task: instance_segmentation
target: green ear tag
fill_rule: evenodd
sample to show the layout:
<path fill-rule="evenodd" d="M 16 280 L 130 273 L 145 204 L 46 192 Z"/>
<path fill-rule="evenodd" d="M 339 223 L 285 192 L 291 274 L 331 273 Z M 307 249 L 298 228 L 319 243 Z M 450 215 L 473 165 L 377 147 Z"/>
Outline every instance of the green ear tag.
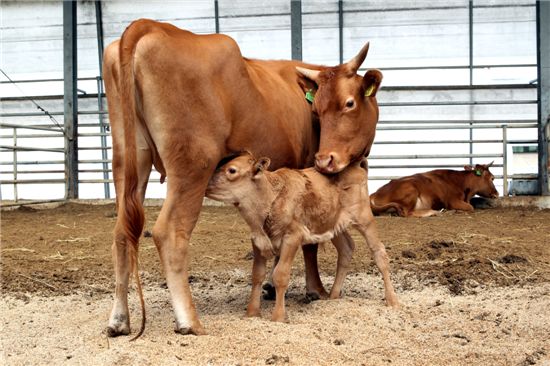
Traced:
<path fill-rule="evenodd" d="M 312 89 L 311 89 L 307 91 L 305 95 L 305 98 L 310 104 L 313 103 L 315 96 L 315 95 Z"/>
<path fill-rule="evenodd" d="M 475 175 L 479 176 L 483 175 L 482 174 L 481 170 L 475 170 Z"/>
<path fill-rule="evenodd" d="M 366 89 L 365 94 L 366 97 L 370 97 L 374 91 L 375 87 L 375 84 L 372 84 Z"/>

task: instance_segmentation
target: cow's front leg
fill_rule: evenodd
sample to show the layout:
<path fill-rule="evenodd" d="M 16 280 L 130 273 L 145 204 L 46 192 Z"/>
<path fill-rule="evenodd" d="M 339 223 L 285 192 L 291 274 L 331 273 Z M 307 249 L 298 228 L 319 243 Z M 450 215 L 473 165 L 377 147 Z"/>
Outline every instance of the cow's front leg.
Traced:
<path fill-rule="evenodd" d="M 330 299 L 335 299 L 341 297 L 341 290 L 346 276 L 349 270 L 352 257 L 355 246 L 353 240 L 347 231 L 344 231 L 332 239 L 332 241 L 338 253 L 336 276 L 330 293 Z"/>
<path fill-rule="evenodd" d="M 474 208 L 470 203 L 457 199 L 450 202 L 447 208 L 448 209 L 456 210 L 460 210 L 470 212 L 474 211 Z"/>
<path fill-rule="evenodd" d="M 280 255 L 279 260 L 273 272 L 273 281 L 276 292 L 276 301 L 272 316 L 272 321 L 284 322 L 285 318 L 285 295 L 289 282 L 292 263 L 298 248 L 302 244 L 301 237 L 296 235 L 286 236 L 281 243 Z"/>
<path fill-rule="evenodd" d="M 389 260 L 383 244 L 380 240 L 377 231 L 376 225 L 370 206 L 365 205 L 362 210 L 357 228 L 364 237 L 374 258 L 375 263 L 382 275 L 385 289 L 385 297 L 387 305 L 396 308 L 400 306 L 390 278 L 389 267 Z"/>
<path fill-rule="evenodd" d="M 261 316 L 260 303 L 262 288 L 261 286 L 266 274 L 266 258 L 262 255 L 260 249 L 253 245 L 254 258 L 252 270 L 252 286 L 249 303 L 247 307 L 246 316 L 250 317 Z"/>
<path fill-rule="evenodd" d="M 303 245 L 302 248 L 304 258 L 306 282 L 306 296 L 311 300 L 324 299 L 328 298 L 328 294 L 325 289 L 320 278 L 318 267 L 318 262 L 317 258 L 318 252 L 318 244 L 309 244 L 307 245 Z"/>

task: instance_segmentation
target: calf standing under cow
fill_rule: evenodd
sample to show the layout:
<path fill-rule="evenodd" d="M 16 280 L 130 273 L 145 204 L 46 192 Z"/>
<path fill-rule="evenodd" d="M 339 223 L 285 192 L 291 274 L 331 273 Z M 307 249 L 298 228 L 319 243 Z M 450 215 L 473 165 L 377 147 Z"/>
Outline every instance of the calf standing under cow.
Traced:
<path fill-rule="evenodd" d="M 394 209 L 399 216 L 427 217 L 438 214 L 440 209 L 448 209 L 468 211 L 473 211 L 474 207 L 470 203 L 471 198 L 476 195 L 488 198 L 498 198 L 498 193 L 493 182 L 495 176 L 488 170 L 492 163 L 487 165 L 478 164 L 474 166 L 466 165 L 463 171 L 459 171 L 440 169 L 392 180 L 370 196 L 371 208 L 375 215 Z"/>
<path fill-rule="evenodd" d="M 282 322 L 285 318 L 285 294 L 289 281 L 292 262 L 298 249 L 304 243 L 319 242 L 331 239 L 338 250 L 337 274 L 330 295 L 331 299 L 339 297 L 342 284 L 349 268 L 353 249 L 353 241 L 344 230 L 350 225 L 354 225 L 365 238 L 384 280 L 386 302 L 389 306 L 398 307 L 398 301 L 390 279 L 388 258 L 384 247 L 379 239 L 368 199 L 367 172 L 357 163 L 352 164 L 338 174 L 326 176 L 318 172 L 313 168 L 298 170 L 284 168 L 271 172 L 267 171 L 270 162 L 268 158 L 255 159 L 250 153 L 244 153 L 221 166 L 212 177 L 207 188 L 207 196 L 213 199 L 235 205 L 252 230 L 254 257 L 251 295 L 247 311 L 247 316 L 260 316 L 260 307 L 261 285 L 266 273 L 266 259 L 273 251 L 279 255 L 279 260 L 273 271 L 273 280 L 276 291 L 276 301 L 271 320 Z"/>

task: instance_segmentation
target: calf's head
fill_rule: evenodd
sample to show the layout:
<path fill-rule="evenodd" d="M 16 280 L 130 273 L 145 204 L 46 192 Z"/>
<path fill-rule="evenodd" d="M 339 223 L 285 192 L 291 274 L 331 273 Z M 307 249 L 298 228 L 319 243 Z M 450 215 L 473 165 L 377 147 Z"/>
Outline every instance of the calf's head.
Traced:
<path fill-rule="evenodd" d="M 489 167 L 492 166 L 493 162 L 489 164 L 477 164 L 473 167 L 470 165 L 466 165 L 464 169 L 474 175 L 473 183 L 474 185 L 473 189 L 475 194 L 477 194 L 480 196 L 488 198 L 498 198 L 499 194 L 494 185 L 494 175 L 489 171 Z"/>
<path fill-rule="evenodd" d="M 237 205 L 244 199 L 253 200 L 255 195 L 259 195 L 258 185 L 262 179 L 266 179 L 263 173 L 269 167 L 270 159 L 265 157 L 255 159 L 249 152 L 244 152 L 228 161 L 222 160 L 210 180 L 207 187 L 206 196 L 212 199 L 226 203 Z"/>
<path fill-rule="evenodd" d="M 312 110 L 319 118 L 321 131 L 319 149 L 316 155 L 315 167 L 321 172 L 326 173 L 338 173 L 352 162 L 360 160 L 369 153 L 374 137 L 379 114 L 376 94 L 382 80 L 382 73 L 378 70 L 369 70 L 364 77 L 357 75 L 357 71 L 365 59 L 369 48 L 368 42 L 353 59 L 346 63 L 338 66 L 315 70 L 297 67 L 298 73 L 316 83 L 317 89 L 310 94 L 315 94 L 312 101 Z"/>

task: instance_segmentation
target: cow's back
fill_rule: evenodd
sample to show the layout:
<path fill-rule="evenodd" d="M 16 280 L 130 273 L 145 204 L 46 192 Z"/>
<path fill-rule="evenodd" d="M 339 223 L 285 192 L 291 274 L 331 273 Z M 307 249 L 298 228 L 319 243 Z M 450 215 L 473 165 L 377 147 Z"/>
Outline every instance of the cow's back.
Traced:
<path fill-rule="evenodd" d="M 161 158 L 169 158 L 174 149 L 174 141 L 169 141 L 171 136 L 179 136 L 181 144 L 190 140 L 203 142 L 205 156 L 212 153 L 210 146 L 215 146 L 221 156 L 236 151 L 249 150 L 258 156 L 270 156 L 273 169 L 285 166 L 296 168 L 311 165 L 317 146 L 318 137 L 313 129 L 310 109 L 305 99 L 294 67 L 302 63 L 287 61 L 268 61 L 250 60 L 243 58 L 235 41 L 228 36 L 216 34 L 208 35 L 197 35 L 168 24 L 141 19 L 134 26 L 148 26 L 150 30 L 137 41 L 134 57 L 134 68 L 140 108 L 138 112 Z M 204 161 L 208 166 L 214 162 Z"/>

